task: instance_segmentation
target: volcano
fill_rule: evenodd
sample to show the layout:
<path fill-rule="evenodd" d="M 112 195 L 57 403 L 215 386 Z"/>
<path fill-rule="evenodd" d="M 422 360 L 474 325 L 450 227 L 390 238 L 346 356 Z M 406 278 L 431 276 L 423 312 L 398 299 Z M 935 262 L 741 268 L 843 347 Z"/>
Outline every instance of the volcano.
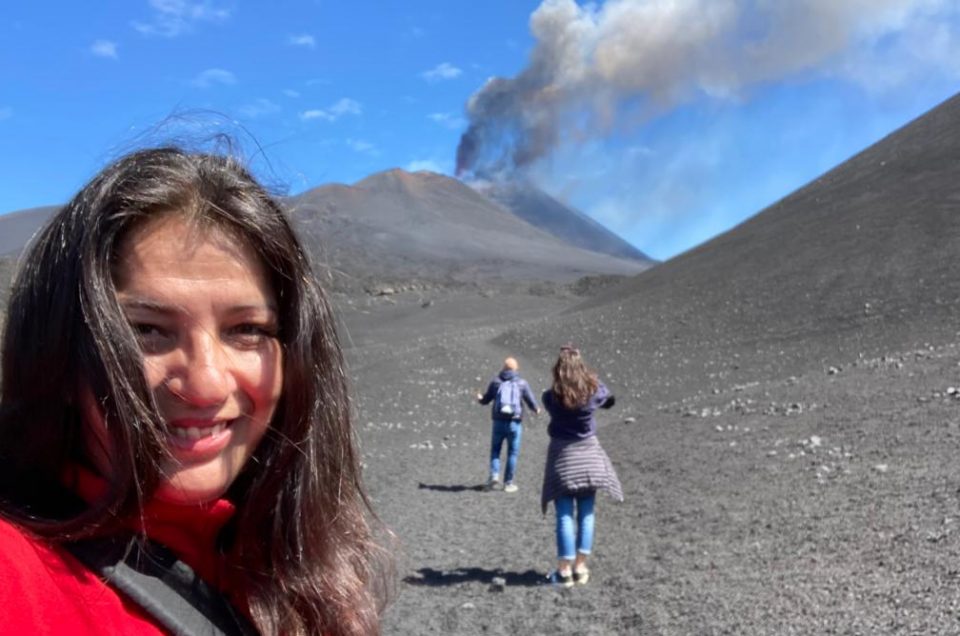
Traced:
<path fill-rule="evenodd" d="M 414 172 L 395 169 L 377 173 L 351 185 L 327 184 L 283 201 L 296 228 L 318 266 L 328 274 L 327 280 L 336 290 L 349 291 L 400 283 L 471 285 L 541 281 L 565 283 L 590 275 L 624 276 L 636 274 L 653 265 L 653 261 L 592 221 L 531 187 L 497 191 L 499 196 L 512 195 L 507 207 L 452 178 L 426 171 Z M 7 259 L 0 272 L 8 280 L 12 259 L 57 208 L 46 207 L 0 215 L 0 258 Z"/>
<path fill-rule="evenodd" d="M 312 251 L 357 278 L 402 277 L 472 283 L 495 280 L 512 281 L 550 280 L 569 281 L 589 274 L 632 275 L 650 267 L 654 262 L 638 252 L 631 253 L 622 248 L 623 239 L 596 229 L 588 245 L 565 238 L 567 226 L 583 225 L 576 213 L 559 205 L 547 206 L 531 194 L 522 203 L 537 202 L 508 209 L 457 180 L 427 171 L 414 172 L 396 169 L 374 174 L 352 185 L 332 184 L 311 190 L 287 201 L 291 216 Z"/>
<path fill-rule="evenodd" d="M 526 179 L 498 181 L 480 181 L 472 184 L 475 189 L 504 207 L 533 226 L 543 229 L 563 241 L 587 250 L 608 254 L 612 256 L 634 260 L 649 265 L 655 263 L 651 258 L 622 238 L 585 214 L 551 196 Z"/>

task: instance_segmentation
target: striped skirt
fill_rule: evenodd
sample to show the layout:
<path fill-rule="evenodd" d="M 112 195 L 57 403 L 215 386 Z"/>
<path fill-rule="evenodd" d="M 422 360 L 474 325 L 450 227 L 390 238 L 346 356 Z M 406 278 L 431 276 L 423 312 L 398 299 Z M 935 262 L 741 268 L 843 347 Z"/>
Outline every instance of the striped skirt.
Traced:
<path fill-rule="evenodd" d="M 595 435 L 584 439 L 569 440 L 552 438 L 548 448 L 541 497 L 542 512 L 546 514 L 548 504 L 557 497 L 575 495 L 587 491 L 604 490 L 617 501 L 623 501 L 622 487 L 608 456 Z"/>

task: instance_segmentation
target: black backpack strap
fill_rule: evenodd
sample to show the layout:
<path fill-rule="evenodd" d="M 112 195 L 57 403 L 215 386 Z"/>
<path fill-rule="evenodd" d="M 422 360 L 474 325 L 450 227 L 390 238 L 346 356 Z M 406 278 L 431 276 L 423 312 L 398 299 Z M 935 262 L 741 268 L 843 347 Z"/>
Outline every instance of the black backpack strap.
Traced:
<path fill-rule="evenodd" d="M 188 565 L 181 561 L 167 548 L 155 542 L 125 537 L 116 537 L 85 540 L 64 545 L 67 549 L 85 565 L 141 607 L 163 627 L 178 636 L 256 636 L 259 632 L 245 616 L 232 607 L 222 594 L 204 582 Z"/>

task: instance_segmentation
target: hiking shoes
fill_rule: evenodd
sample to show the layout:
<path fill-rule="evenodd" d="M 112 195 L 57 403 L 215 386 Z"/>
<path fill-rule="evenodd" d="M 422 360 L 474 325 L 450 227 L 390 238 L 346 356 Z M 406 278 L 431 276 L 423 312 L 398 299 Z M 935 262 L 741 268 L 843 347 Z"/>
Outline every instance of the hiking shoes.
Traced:
<path fill-rule="evenodd" d="M 573 577 L 576 584 L 580 585 L 584 585 L 588 583 L 590 576 L 590 570 L 585 566 L 573 569 Z"/>
<path fill-rule="evenodd" d="M 553 585 L 567 589 L 574 587 L 574 577 L 572 572 L 563 573 L 559 571 L 555 570 L 548 575 L 549 582 Z"/>
<path fill-rule="evenodd" d="M 506 483 L 503 490 L 507 493 L 512 493 L 517 492 L 518 488 L 518 486 L 511 482 L 507 482 L 509 483 Z"/>

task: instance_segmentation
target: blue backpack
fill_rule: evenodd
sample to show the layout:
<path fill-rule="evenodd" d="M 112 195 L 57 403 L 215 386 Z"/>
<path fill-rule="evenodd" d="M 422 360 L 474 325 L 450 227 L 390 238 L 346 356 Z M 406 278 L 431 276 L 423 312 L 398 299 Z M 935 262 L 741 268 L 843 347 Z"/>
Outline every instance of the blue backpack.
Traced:
<path fill-rule="evenodd" d="M 495 414 L 512 419 L 519 419 L 521 415 L 521 391 L 518 380 L 507 380 L 501 382 L 498 388 L 495 403 L 494 410 Z"/>

